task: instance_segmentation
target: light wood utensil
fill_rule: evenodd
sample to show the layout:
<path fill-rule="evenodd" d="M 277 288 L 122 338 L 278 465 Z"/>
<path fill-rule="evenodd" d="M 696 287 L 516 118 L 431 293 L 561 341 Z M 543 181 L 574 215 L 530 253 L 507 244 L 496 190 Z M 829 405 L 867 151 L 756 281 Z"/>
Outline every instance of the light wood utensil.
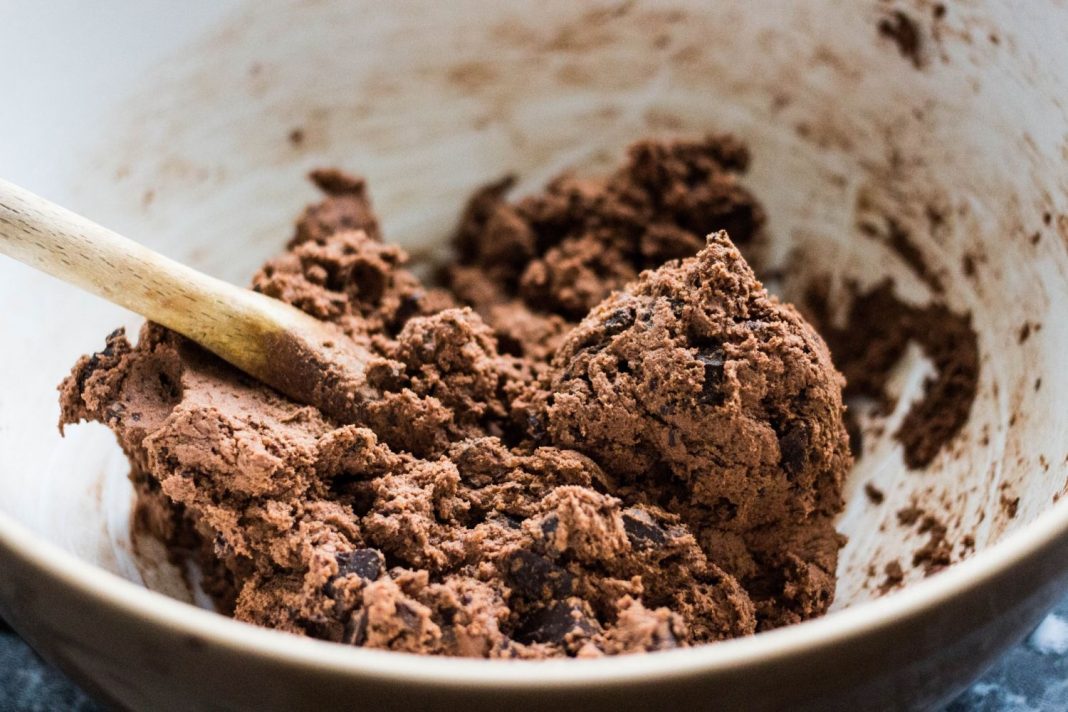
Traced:
<path fill-rule="evenodd" d="M 288 304 L 209 276 L 177 262 L 13 184 L 0 180 L 0 252 L 78 287 L 142 315 L 185 336 L 249 374 L 299 402 L 316 406 L 342 422 L 355 420 L 363 403 L 375 396 L 366 383 L 364 372 L 369 355 L 332 325 L 317 320 Z"/>

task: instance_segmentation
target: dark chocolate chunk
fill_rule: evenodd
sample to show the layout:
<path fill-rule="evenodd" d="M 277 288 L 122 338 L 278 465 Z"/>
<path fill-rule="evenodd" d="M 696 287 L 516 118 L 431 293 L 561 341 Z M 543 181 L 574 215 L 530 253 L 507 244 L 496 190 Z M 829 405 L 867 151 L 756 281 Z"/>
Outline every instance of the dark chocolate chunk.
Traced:
<path fill-rule="evenodd" d="M 521 518 L 505 513 L 500 516 L 498 520 L 508 529 L 517 530 L 521 528 L 523 520 Z"/>
<path fill-rule="evenodd" d="M 420 623 L 420 615 L 408 605 L 402 601 L 398 601 L 395 606 L 396 613 L 401 622 L 408 628 L 412 630 L 418 630 Z"/>
<path fill-rule="evenodd" d="M 637 508 L 626 509 L 622 514 L 625 533 L 633 546 L 641 548 L 646 548 L 664 545 L 668 540 L 667 532 L 656 522 L 648 512 Z"/>
<path fill-rule="evenodd" d="M 359 646 L 363 645 L 366 640 L 367 624 L 367 618 L 366 611 L 362 611 L 353 614 L 346 625 L 343 642 L 350 645 Z"/>
<path fill-rule="evenodd" d="M 580 605 L 565 601 L 557 601 L 537 611 L 530 616 L 517 634 L 519 642 L 564 645 L 578 638 L 587 638 L 595 634 L 599 626 L 583 609 Z"/>
<path fill-rule="evenodd" d="M 335 560 L 338 565 L 338 573 L 330 578 L 324 586 L 323 591 L 328 597 L 335 598 L 337 593 L 336 586 L 338 580 L 344 577 L 354 575 L 367 582 L 376 580 L 384 572 L 384 556 L 375 549 L 363 548 L 337 554 Z"/>
<path fill-rule="evenodd" d="M 700 348 L 696 358 L 703 365 L 703 376 L 702 387 L 699 399 L 702 403 L 710 405 L 721 405 L 725 399 L 723 391 L 725 356 L 724 351 L 719 347 Z"/>
<path fill-rule="evenodd" d="M 87 363 L 84 368 L 77 372 L 77 381 L 79 388 L 83 388 L 86 382 L 92 374 L 102 367 L 110 363 L 115 355 L 115 351 L 116 345 L 125 342 L 125 328 L 118 328 L 110 333 L 106 338 L 106 345 L 104 349 L 98 352 L 93 353 L 89 358 Z"/>
<path fill-rule="evenodd" d="M 665 625 L 653 632 L 650 643 L 647 647 L 647 651 L 667 650 L 679 647 L 679 643 L 673 632 L 669 626 Z"/>
<path fill-rule="evenodd" d="M 527 424 L 527 433 L 532 440 L 536 443 L 542 443 L 546 438 L 546 426 L 544 414 L 540 413 L 532 413 L 527 416 L 526 422 Z"/>
<path fill-rule="evenodd" d="M 335 557 L 338 565 L 338 577 L 350 575 L 356 575 L 365 580 L 374 581 L 381 575 L 384 567 L 384 558 L 380 552 L 374 549 L 364 548 L 341 553 Z"/>
<path fill-rule="evenodd" d="M 527 599 L 536 601 L 562 598 L 571 594 L 573 583 L 573 579 L 570 573 L 548 559 L 535 553 L 520 549 L 507 556 L 503 564 L 506 581 L 515 593 Z"/>
<path fill-rule="evenodd" d="M 546 516 L 541 525 L 541 529 L 542 533 L 545 537 L 549 537 L 553 535 L 557 529 L 559 525 L 558 517 L 554 514 L 550 514 L 549 516 Z"/>
<path fill-rule="evenodd" d="M 635 321 L 635 313 L 633 309 L 623 308 L 618 308 L 611 313 L 604 321 L 604 331 L 606 337 L 618 335 L 633 325 Z"/>

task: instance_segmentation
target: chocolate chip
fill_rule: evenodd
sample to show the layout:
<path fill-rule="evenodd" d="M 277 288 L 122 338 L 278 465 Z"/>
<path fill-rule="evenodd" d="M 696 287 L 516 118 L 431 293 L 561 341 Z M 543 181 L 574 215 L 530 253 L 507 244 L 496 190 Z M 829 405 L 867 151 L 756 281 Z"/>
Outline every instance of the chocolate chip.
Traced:
<path fill-rule="evenodd" d="M 535 553 L 520 549 L 507 556 L 503 563 L 505 579 L 515 593 L 529 600 L 541 600 L 562 598 L 571 594 L 573 583 L 573 579 L 570 573 L 546 558 Z"/>
<path fill-rule="evenodd" d="M 696 358 L 703 366 L 703 379 L 699 401 L 709 405 L 721 405 L 725 399 L 725 395 L 723 391 L 725 356 L 723 349 L 719 347 L 704 347 L 699 350 Z"/>
<path fill-rule="evenodd" d="M 403 624 L 410 630 L 419 630 L 421 617 L 418 612 L 402 601 L 398 601 L 395 605 L 395 609 L 398 617 Z"/>
<path fill-rule="evenodd" d="M 537 443 L 543 442 L 546 438 L 547 432 L 544 415 L 541 413 L 530 413 L 527 417 L 527 425 L 529 437 Z"/>
<path fill-rule="evenodd" d="M 226 538 L 220 533 L 216 533 L 213 539 L 213 549 L 216 556 L 221 559 L 226 559 L 233 551 L 233 550 Z"/>
<path fill-rule="evenodd" d="M 666 532 L 652 517 L 648 512 L 634 507 L 623 511 L 622 516 L 625 533 L 633 546 L 637 547 L 646 548 L 661 546 L 668 542 L 668 537 Z"/>
<path fill-rule="evenodd" d="M 779 443 L 781 458 L 781 465 L 788 474 L 795 475 L 801 471 L 807 463 L 809 451 L 809 436 L 807 423 L 801 421 L 797 421 L 787 425 L 786 430 L 779 435 Z"/>
<path fill-rule="evenodd" d="M 587 638 L 597 633 L 597 624 L 577 605 L 564 601 L 557 601 L 537 611 L 530 616 L 518 632 L 516 637 L 520 642 L 565 645 L 570 637 L 578 637 Z"/>
<path fill-rule="evenodd" d="M 350 575 L 355 575 L 369 581 L 374 581 L 380 576 L 384 567 L 384 560 L 382 555 L 378 550 L 367 548 L 363 548 L 338 554 L 335 558 L 338 565 L 338 577 Z"/>
<path fill-rule="evenodd" d="M 323 587 L 324 594 L 331 598 L 335 598 L 337 593 L 336 582 L 343 577 L 354 575 L 365 581 L 374 581 L 382 574 L 384 567 L 384 558 L 381 553 L 374 549 L 364 548 L 337 554 L 335 560 L 338 566 L 338 573 L 330 578 Z"/>
<path fill-rule="evenodd" d="M 513 530 L 518 530 L 521 528 L 523 520 L 521 518 L 505 513 L 493 519 L 502 525 L 507 528 Z"/>
<path fill-rule="evenodd" d="M 650 643 L 647 647 L 647 651 L 667 650 L 677 648 L 679 645 L 678 641 L 673 632 L 668 626 L 663 626 L 662 629 L 658 629 L 651 635 Z"/>
<path fill-rule="evenodd" d="M 98 352 L 93 353 L 89 358 L 88 362 L 78 375 L 77 382 L 80 389 L 84 389 L 84 386 L 89 377 L 102 366 L 104 361 L 112 358 L 115 354 L 115 346 L 118 342 L 118 340 L 124 337 L 125 331 L 122 327 L 110 333 L 106 338 L 106 345 L 104 349 Z"/>
<path fill-rule="evenodd" d="M 546 516 L 541 525 L 542 534 L 547 538 L 552 536 L 556 531 L 559 525 L 559 519 L 555 514 L 551 514 Z"/>
<path fill-rule="evenodd" d="M 351 616 L 346 626 L 342 641 L 350 645 L 359 646 L 363 645 L 366 640 L 367 620 L 366 611 L 361 611 Z"/>
<path fill-rule="evenodd" d="M 611 313 L 605 320 L 603 326 L 606 337 L 614 336 L 624 331 L 632 326 L 635 321 L 635 313 L 633 309 L 622 308 L 618 308 Z"/>

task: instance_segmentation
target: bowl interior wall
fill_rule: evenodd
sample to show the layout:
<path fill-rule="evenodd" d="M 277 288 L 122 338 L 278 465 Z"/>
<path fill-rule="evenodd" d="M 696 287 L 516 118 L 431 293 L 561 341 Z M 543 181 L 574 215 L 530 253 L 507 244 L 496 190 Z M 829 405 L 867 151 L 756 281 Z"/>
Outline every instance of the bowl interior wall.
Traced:
<path fill-rule="evenodd" d="M 768 208 L 774 261 L 794 262 L 831 283 L 871 285 L 889 275 L 904 299 L 929 301 L 930 290 L 885 242 L 861 234 L 859 223 L 893 217 L 912 234 L 929 266 L 941 273 L 951 307 L 971 313 L 982 356 L 980 390 L 965 430 L 925 471 L 908 471 L 891 433 L 928 372 L 923 357 L 909 358 L 897 374 L 901 403 L 879 435 L 868 433 L 865 452 L 851 479 L 841 529 L 849 538 L 840 566 L 839 607 L 875 596 L 885 562 L 908 562 L 927 537 L 897 525 L 896 511 L 911 504 L 953 512 L 943 518 L 957 558 L 968 534 L 979 551 L 1043 513 L 1065 489 L 1068 372 L 1058 366 L 1068 340 L 1059 312 L 1068 297 L 1068 7 L 972 3 L 937 19 L 928 9 L 911 13 L 924 38 L 916 61 L 878 31 L 882 3 L 803 0 L 762 5 L 758 13 L 731 2 L 674 2 L 589 6 L 555 0 L 536 3 L 375 3 L 373 11 L 349 2 L 271 4 L 232 2 L 193 8 L 180 18 L 146 9 L 145 38 L 126 38 L 133 25 L 92 20 L 89 6 L 70 5 L 100 32 L 74 34 L 79 22 L 57 24 L 56 51 L 69 59 L 87 51 L 88 61 L 25 67 L 40 86 L 0 113 L 0 133 L 21 139 L 3 147 L 4 175 L 207 272 L 241 283 L 288 238 L 293 217 L 315 195 L 302 178 L 312 166 L 335 165 L 367 175 L 387 236 L 423 260 L 441 256 L 464 199 L 481 183 L 514 171 L 524 193 L 564 168 L 597 173 L 616 163 L 628 142 L 644 136 L 733 131 L 749 143 L 755 160 L 747 182 Z M 123 457 L 104 427 L 79 425 L 60 438 L 54 388 L 79 355 L 102 346 L 104 334 L 124 323 L 135 334 L 138 318 L 4 260 L 0 264 L 4 369 L 0 370 L 0 510 L 87 560 L 158 589 L 185 595 L 151 546 L 134 556 L 128 532 L 130 498 Z M 4 52 L 28 51 L 30 39 L 8 28 Z M 887 494 L 876 507 L 859 490 L 870 481 Z M 304 134 L 299 146 L 287 139 L 295 128 Z M 1001 502 L 1019 498 L 1014 517 Z"/>

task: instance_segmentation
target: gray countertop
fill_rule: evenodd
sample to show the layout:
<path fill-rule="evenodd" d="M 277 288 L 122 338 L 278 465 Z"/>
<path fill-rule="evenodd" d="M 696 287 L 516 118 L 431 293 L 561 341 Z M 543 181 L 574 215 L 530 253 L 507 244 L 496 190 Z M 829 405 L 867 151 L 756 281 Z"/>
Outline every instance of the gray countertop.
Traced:
<path fill-rule="evenodd" d="M 1009 652 L 979 681 L 946 708 L 946 712 L 1028 712 L 1068 710 L 1068 598 L 1066 598 L 1026 641 Z M 0 621 L 0 712 L 50 712 L 64 710 L 79 712 L 95 712 L 101 709 L 59 672 L 42 661 Z"/>

